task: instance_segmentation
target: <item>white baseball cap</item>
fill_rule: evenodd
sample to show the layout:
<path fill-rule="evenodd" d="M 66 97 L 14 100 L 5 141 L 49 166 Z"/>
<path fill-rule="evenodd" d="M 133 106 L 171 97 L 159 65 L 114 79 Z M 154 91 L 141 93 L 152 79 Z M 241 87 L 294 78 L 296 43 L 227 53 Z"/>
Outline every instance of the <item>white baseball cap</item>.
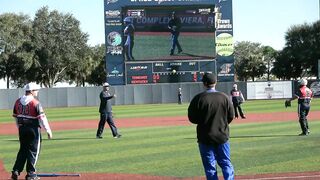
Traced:
<path fill-rule="evenodd" d="M 307 85 L 308 81 L 305 79 L 301 79 L 297 82 L 301 85 Z"/>
<path fill-rule="evenodd" d="M 29 91 L 38 90 L 42 88 L 38 85 L 39 84 L 34 83 L 29 83 L 24 86 L 25 91 Z"/>
<path fill-rule="evenodd" d="M 110 84 L 106 82 L 102 84 L 104 85 L 102 86 L 106 87 L 110 86 Z"/>

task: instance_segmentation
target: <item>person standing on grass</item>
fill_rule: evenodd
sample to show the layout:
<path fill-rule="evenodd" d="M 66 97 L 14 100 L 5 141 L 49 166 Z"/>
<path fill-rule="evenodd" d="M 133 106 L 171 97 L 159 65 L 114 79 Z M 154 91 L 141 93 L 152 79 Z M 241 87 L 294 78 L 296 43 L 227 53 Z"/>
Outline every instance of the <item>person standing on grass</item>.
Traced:
<path fill-rule="evenodd" d="M 22 171 L 26 162 L 26 169 L 27 173 L 25 178 L 28 180 L 38 180 L 36 172 L 36 164 L 39 156 L 41 139 L 41 125 L 46 131 L 48 136 L 48 140 L 52 138 L 52 132 L 45 114 L 43 109 L 40 103 L 36 98 L 38 95 L 38 91 L 41 87 L 34 83 L 30 83 L 24 86 L 25 91 L 25 95 L 16 100 L 13 110 L 13 117 L 15 118 L 19 133 L 20 148 L 12 171 L 11 180 L 18 180 L 18 177 Z"/>
<path fill-rule="evenodd" d="M 111 99 L 116 97 L 116 94 L 111 94 L 110 91 L 110 86 L 107 82 L 103 84 L 103 89 L 100 94 L 100 108 L 99 106 L 100 119 L 98 127 L 96 134 L 96 138 L 99 139 L 101 139 L 105 124 L 105 122 L 107 122 L 111 130 L 112 134 L 114 138 L 120 138 L 121 136 L 121 134 L 119 134 L 118 130 L 114 123 L 113 119 L 112 110 Z"/>
<path fill-rule="evenodd" d="M 246 119 L 246 118 L 243 112 L 241 105 L 244 101 L 244 98 L 242 92 L 237 88 L 237 84 L 235 84 L 234 83 L 233 88 L 230 93 L 231 95 L 233 105 L 235 114 L 235 118 L 238 119 L 238 110 L 239 112 L 239 113 L 242 119 Z"/>
<path fill-rule="evenodd" d="M 205 91 L 197 95 L 192 99 L 188 108 L 188 118 L 191 123 L 197 124 L 197 136 L 199 149 L 206 176 L 208 180 L 216 180 L 218 179 L 216 163 L 220 166 L 225 180 L 234 180 L 234 170 L 230 156 L 230 146 L 228 141 L 229 137 L 229 125 L 234 117 L 234 109 L 229 97 L 224 93 L 216 91 L 215 87 L 217 80 L 215 74 L 205 73 L 202 79 L 203 84 L 206 89 Z"/>
<path fill-rule="evenodd" d="M 308 82 L 306 79 L 302 79 L 298 81 L 299 85 L 299 89 L 296 92 L 293 98 L 289 99 L 289 101 L 291 101 L 297 99 L 298 99 L 298 111 L 299 121 L 301 129 L 302 132 L 298 135 L 301 136 L 306 136 L 310 134 L 310 131 L 307 118 L 308 115 L 310 110 L 310 105 L 313 95 L 312 91 L 306 86 Z"/>
<path fill-rule="evenodd" d="M 178 88 L 178 104 L 182 104 L 182 88 Z"/>
<path fill-rule="evenodd" d="M 171 44 L 170 55 L 174 55 L 175 50 L 176 46 L 178 49 L 178 53 L 180 53 L 182 52 L 182 48 L 180 44 L 178 39 L 180 34 L 181 25 L 181 21 L 179 17 L 177 17 L 176 12 L 172 12 L 171 17 L 168 24 L 168 29 L 170 30 L 171 34 Z"/>

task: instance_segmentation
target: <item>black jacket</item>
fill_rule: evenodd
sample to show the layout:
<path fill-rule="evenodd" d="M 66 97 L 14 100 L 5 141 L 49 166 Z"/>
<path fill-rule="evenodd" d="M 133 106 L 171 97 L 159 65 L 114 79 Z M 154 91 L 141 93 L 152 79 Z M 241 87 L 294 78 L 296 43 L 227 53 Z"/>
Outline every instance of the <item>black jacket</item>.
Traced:
<path fill-rule="evenodd" d="M 233 120 L 234 116 L 234 111 L 232 103 L 226 94 L 219 92 L 204 92 L 195 96 L 190 103 L 188 110 L 188 118 L 191 123 L 197 124 L 197 134 L 198 142 L 205 144 L 209 144 L 216 145 L 222 144 L 228 141 L 229 137 L 229 124 Z"/>
<path fill-rule="evenodd" d="M 108 91 L 102 91 L 100 94 L 100 103 L 99 112 L 102 113 L 108 113 L 112 112 L 112 107 L 111 102 L 110 98 L 111 100 L 114 96 L 115 95 L 111 95 Z"/>

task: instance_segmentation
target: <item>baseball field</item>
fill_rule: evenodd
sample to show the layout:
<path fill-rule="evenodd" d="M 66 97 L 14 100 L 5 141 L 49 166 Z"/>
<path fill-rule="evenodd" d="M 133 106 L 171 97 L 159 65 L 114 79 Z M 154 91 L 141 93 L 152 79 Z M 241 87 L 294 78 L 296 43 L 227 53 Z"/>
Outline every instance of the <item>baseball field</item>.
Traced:
<path fill-rule="evenodd" d="M 189 123 L 187 117 L 188 103 L 180 105 L 175 104 L 133 105 L 113 106 L 115 122 L 123 136 L 119 139 L 112 138 L 110 129 L 106 126 L 102 139 L 96 139 L 95 136 L 99 115 L 96 107 L 50 108 L 45 109 L 48 118 L 53 132 L 53 140 L 47 140 L 44 131 L 41 154 L 37 166 L 38 172 L 45 173 L 80 173 L 81 177 L 72 178 L 68 179 L 205 179 L 196 140 L 195 125 Z M 248 101 L 242 105 L 248 119 L 236 119 L 231 124 L 230 131 L 231 157 L 235 169 L 236 179 L 320 179 L 320 99 L 314 99 L 309 117 L 309 126 L 312 133 L 308 136 L 298 136 L 300 129 L 297 117 L 297 106 L 296 101 L 292 101 L 292 107 L 284 108 L 284 100 L 266 100 Z M 18 150 L 19 144 L 16 127 L 11 116 L 11 110 L 0 110 L 0 166 L 0 179 L 8 178 Z M 222 176 L 220 168 L 218 174 Z M 53 179 L 67 179 L 65 177 Z"/>
<path fill-rule="evenodd" d="M 180 34 L 179 39 L 180 44 L 183 50 L 181 54 L 173 56 L 169 56 L 171 45 L 171 36 L 169 32 L 138 32 L 135 34 L 135 38 L 133 51 L 133 55 L 136 60 L 144 60 L 161 59 L 159 60 L 181 58 L 186 59 L 204 59 L 202 58 L 213 59 L 214 57 L 214 51 L 215 47 L 214 38 L 214 33 L 191 33 L 185 32 Z"/>

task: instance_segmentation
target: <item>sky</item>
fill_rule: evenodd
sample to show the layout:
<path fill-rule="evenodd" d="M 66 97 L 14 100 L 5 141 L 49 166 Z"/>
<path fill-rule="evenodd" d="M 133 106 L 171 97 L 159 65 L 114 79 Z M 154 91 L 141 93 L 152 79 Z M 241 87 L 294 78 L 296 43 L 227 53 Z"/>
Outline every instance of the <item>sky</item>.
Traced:
<path fill-rule="evenodd" d="M 233 20 L 234 40 L 235 42 L 244 41 L 249 41 L 259 43 L 265 46 L 270 46 L 277 50 L 281 50 L 285 45 L 285 34 L 292 25 L 300 25 L 306 23 L 310 24 L 320 19 L 319 6 L 320 0 L 233 0 Z M 44 6 L 48 6 L 50 11 L 57 10 L 62 13 L 71 13 L 74 17 L 80 21 L 80 27 L 82 31 L 89 34 L 89 39 L 88 43 L 93 46 L 95 45 L 104 43 L 104 0 L 0 0 L 0 14 L 9 12 L 18 14 L 21 13 L 26 14 L 33 18 L 37 10 Z"/>
<path fill-rule="evenodd" d="M 233 18 L 234 38 L 235 42 L 240 41 L 248 41 L 255 42 L 270 46 L 277 50 L 281 50 L 285 44 L 284 35 L 292 25 L 297 25 L 305 23 L 312 23 L 319 20 L 319 0 L 233 0 Z M 15 13 L 21 13 L 26 14 L 33 18 L 37 10 L 44 6 L 48 6 L 50 11 L 55 10 L 64 13 L 70 13 L 81 22 L 80 27 L 82 31 L 89 34 L 89 44 L 94 45 L 104 43 L 104 0 L 0 0 L 0 14 L 8 12 Z"/>

